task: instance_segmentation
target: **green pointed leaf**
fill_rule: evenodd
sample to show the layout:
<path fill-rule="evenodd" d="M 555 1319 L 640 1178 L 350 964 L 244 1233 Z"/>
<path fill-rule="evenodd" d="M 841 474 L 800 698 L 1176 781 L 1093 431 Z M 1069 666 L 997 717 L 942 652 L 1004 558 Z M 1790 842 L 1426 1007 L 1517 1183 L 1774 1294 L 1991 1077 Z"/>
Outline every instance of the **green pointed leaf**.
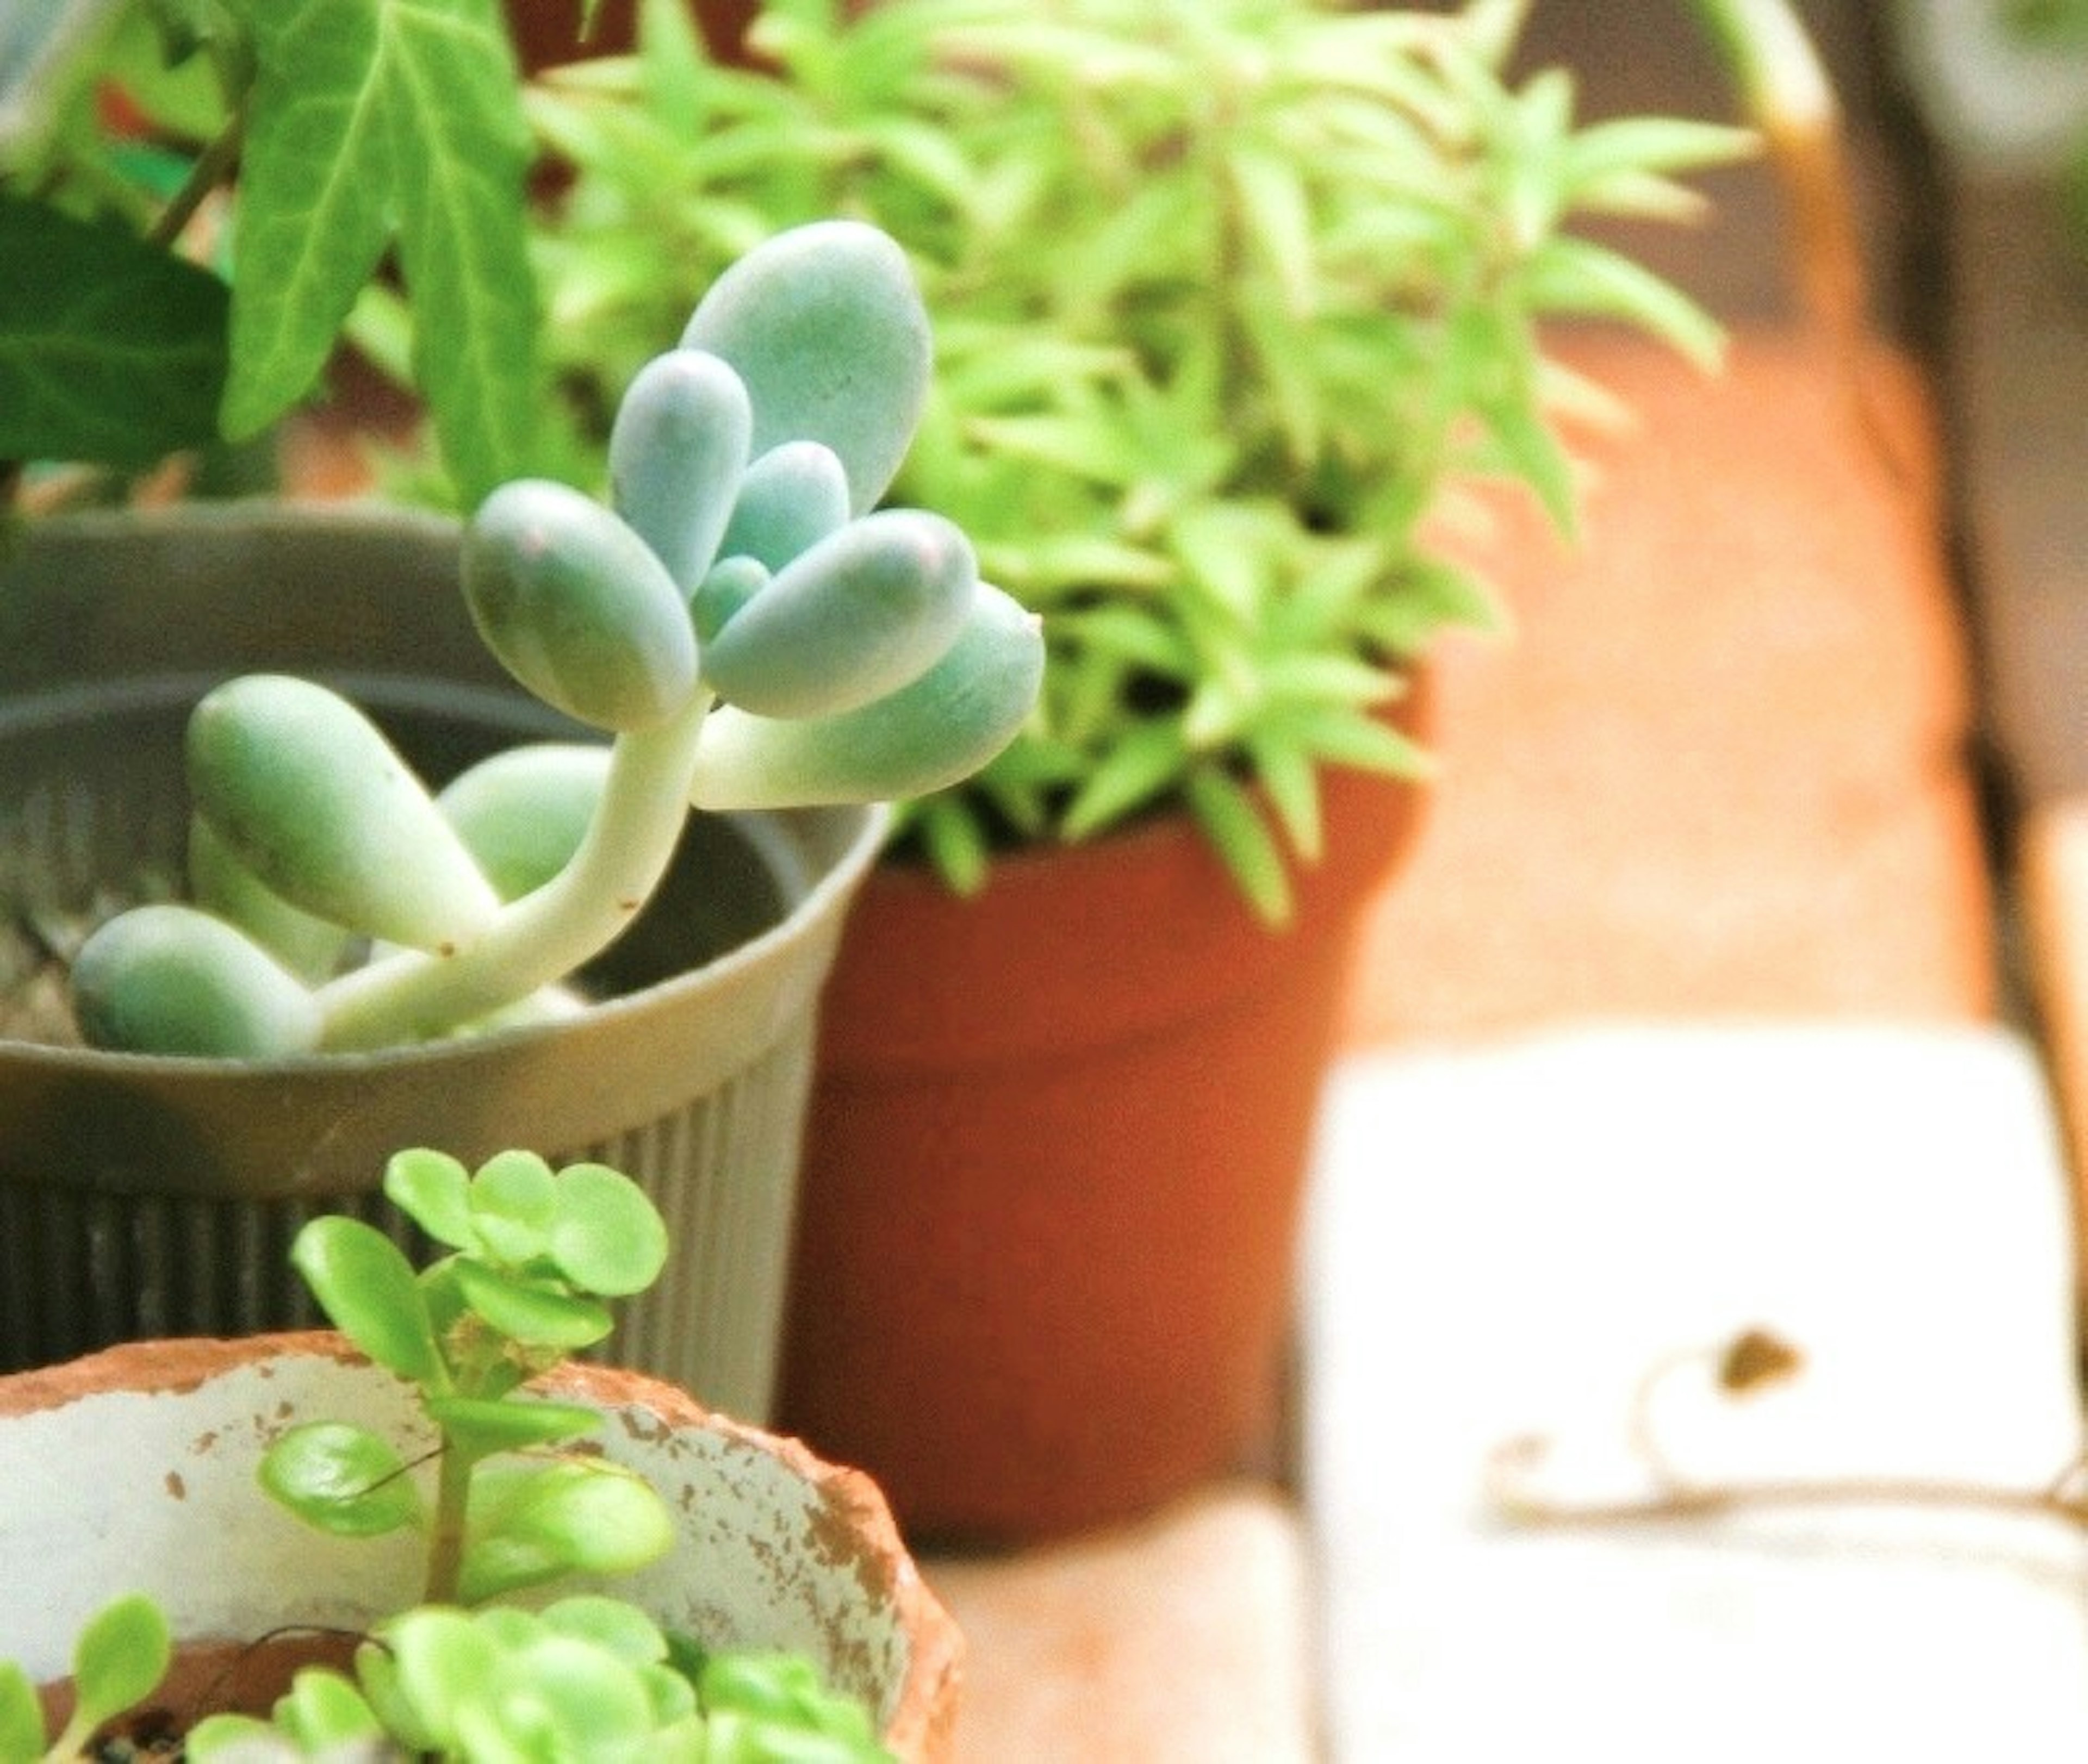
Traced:
<path fill-rule="evenodd" d="M 1291 848 L 1307 864 L 1316 863 L 1323 853 L 1324 827 L 1317 770 L 1311 754 L 1301 745 L 1268 731 L 1249 734 L 1244 744 L 1258 783 Z"/>
<path fill-rule="evenodd" d="M 321 371 L 354 301 L 394 235 L 414 314 L 414 363 L 449 469 L 466 506 L 531 465 L 536 423 L 535 300 L 524 234 L 527 139 L 510 51 L 495 0 L 285 0 L 251 8 L 256 64 L 243 160 L 232 320 L 234 365 L 222 413 L 228 434 L 255 434 L 307 392 Z"/>
<path fill-rule="evenodd" d="M 36 274 L 0 274 L 0 458 L 88 462 L 135 468 L 217 438 L 217 406 L 226 372 L 227 288 L 216 276 L 115 228 L 92 224 L 0 192 L 0 263 L 36 266 Z"/>
<path fill-rule="evenodd" d="M 1287 924 L 1293 909 L 1292 890 L 1282 853 L 1262 814 L 1246 792 L 1217 766 L 1204 766 L 1190 775 L 1185 788 L 1191 811 L 1243 891 L 1258 916 L 1273 927 Z"/>
<path fill-rule="evenodd" d="M 1671 346 L 1706 371 L 1717 368 L 1723 352 L 1724 333 L 1718 323 L 1694 301 L 1663 278 L 1615 251 L 1588 241 L 1561 236 L 1548 241 L 1525 270 L 1524 288 L 1534 310 L 1547 313 L 1614 318 L 1635 325 Z"/>
<path fill-rule="evenodd" d="M 1187 764 L 1187 750 L 1179 725 L 1170 721 L 1132 724 L 1099 760 L 1065 811 L 1061 827 L 1067 839 L 1085 839 L 1114 823 L 1178 782 Z"/>
<path fill-rule="evenodd" d="M 387 1440 L 368 1429 L 344 1422 L 306 1423 L 289 1429 L 272 1444 L 262 1459 L 258 1476 L 264 1490 L 308 1524 L 333 1536 L 362 1537 L 380 1535 L 421 1523 L 423 1513 L 421 1497 L 398 1452 Z"/>

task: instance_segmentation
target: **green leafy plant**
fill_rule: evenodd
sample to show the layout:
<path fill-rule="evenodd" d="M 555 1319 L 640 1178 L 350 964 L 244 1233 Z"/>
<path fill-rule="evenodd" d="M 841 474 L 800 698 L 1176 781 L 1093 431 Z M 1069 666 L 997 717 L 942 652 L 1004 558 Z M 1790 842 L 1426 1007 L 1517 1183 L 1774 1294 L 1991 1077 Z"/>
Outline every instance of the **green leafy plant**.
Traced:
<path fill-rule="evenodd" d="M 1041 712 L 1009 750 L 963 787 L 915 803 L 910 830 L 955 883 L 975 886 L 995 848 L 1094 835 L 1158 805 L 1187 805 L 1266 916 L 1286 915 L 1292 865 L 1318 852 L 1320 778 L 1333 765 L 1411 774 L 1423 761 L 1385 717 L 1416 660 L 1445 625 L 1499 623 L 1492 595 L 1432 538 L 1430 519 L 1478 480 L 1517 479 L 1570 532 L 1575 480 L 1560 424 L 1605 403 L 1545 352 L 1542 327 L 1560 315 L 1623 320 L 1709 364 L 1720 347 L 1712 320 L 1632 259 L 1570 230 L 1583 216 L 1686 219 L 1700 206 L 1678 177 L 1748 150 L 1743 132 L 1701 122 L 1637 118 L 1578 125 L 1567 74 L 1509 77 L 1525 4 L 1478 0 L 1448 15 L 1263 0 L 769 0 L 752 29 L 763 70 L 713 64 L 671 0 L 647 0 L 635 55 L 561 70 L 527 100 L 540 139 L 573 173 L 537 237 L 555 371 L 575 395 L 573 446 L 600 445 L 605 401 L 677 288 L 774 227 L 825 211 L 862 216 L 898 237 L 914 258 L 937 333 L 939 380 L 895 493 L 948 513 L 972 535 L 993 578 L 1046 618 L 1050 659 Z"/>
<path fill-rule="evenodd" d="M 75 1013 L 91 1044 L 133 1051 L 259 1057 L 390 1044 L 571 1009 L 567 978 L 622 933 L 667 869 L 691 805 L 714 811 L 866 801 L 940 787 L 982 764 L 1015 734 L 1038 696 L 1043 648 L 1035 619 L 985 581 L 966 536 L 939 515 L 876 505 L 903 455 L 931 378 L 926 317 L 902 254 L 888 237 L 859 222 L 821 221 L 768 239 L 719 277 L 690 317 L 680 345 L 640 369 L 618 406 L 609 443 L 614 508 L 549 480 L 506 483 L 480 505 L 464 536 L 463 587 L 479 633 L 515 679 L 553 707 L 612 737 L 606 745 L 552 742 L 506 750 L 431 793 L 359 709 L 327 688 L 281 675 L 245 676 L 212 690 L 190 720 L 186 760 L 196 818 L 190 869 L 196 902 L 143 905 L 97 927 L 73 963 Z"/>
<path fill-rule="evenodd" d="M 530 144 L 500 0 L 33 0 L 0 30 L 0 260 L 37 268 L 0 279 L 0 461 L 71 461 L 135 469 L 178 450 L 252 438 L 314 391 L 355 300 L 392 263 L 406 304 L 413 377 L 428 407 L 456 491 L 467 504 L 538 465 L 537 311 L 524 226 Z"/>
<path fill-rule="evenodd" d="M 261 1487 L 302 1521 L 330 1535 L 362 1539 L 415 1527 L 428 1540 L 422 1602 L 377 1622 L 357 1651 L 353 1674 L 305 1667 L 269 1718 L 211 1714 L 185 1736 L 192 1760 L 324 1758 L 340 1748 L 479 1762 L 571 1758 L 839 1764 L 885 1758 L 866 1710 L 825 1687 L 810 1660 L 785 1651 L 708 1651 L 695 1638 L 666 1633 L 631 1604 L 597 1594 L 570 1595 L 532 1612 L 485 1601 L 581 1573 L 618 1574 L 655 1560 L 671 1545 L 673 1521 L 649 1483 L 571 1445 L 600 1426 L 596 1410 L 530 1395 L 527 1382 L 608 1335 L 610 1301 L 649 1287 L 667 1254 L 666 1229 L 644 1191 L 608 1167 L 580 1163 L 556 1172 L 532 1152 L 507 1151 L 471 1172 L 453 1158 L 423 1147 L 397 1154 L 385 1172 L 386 1195 L 447 1254 L 417 1273 L 391 1239 L 362 1221 L 330 1215 L 307 1224 L 293 1246 L 293 1260 L 327 1316 L 357 1348 L 411 1386 L 434 1452 L 344 1420 L 300 1420 L 272 1442 L 259 1468 Z M 151 1600 L 128 1595 L 92 1620 L 75 1650 L 78 1712 L 48 1747 L 33 1689 L 17 1668 L 0 1664 L 0 1759 L 72 1758 L 94 1731 L 152 1694 L 169 1664 L 167 1625 Z M 431 1495 L 413 1473 L 431 1455 L 435 1468 Z"/>

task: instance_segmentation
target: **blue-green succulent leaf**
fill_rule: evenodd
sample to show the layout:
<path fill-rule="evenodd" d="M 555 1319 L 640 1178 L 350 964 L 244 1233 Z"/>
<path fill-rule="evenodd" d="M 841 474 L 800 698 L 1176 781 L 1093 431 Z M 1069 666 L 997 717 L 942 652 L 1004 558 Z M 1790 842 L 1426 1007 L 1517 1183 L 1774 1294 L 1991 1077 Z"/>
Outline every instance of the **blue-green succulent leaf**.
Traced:
<path fill-rule="evenodd" d="M 745 387 L 728 364 L 700 350 L 678 349 L 653 359 L 636 374 L 618 407 L 608 445 L 614 506 L 622 517 L 649 545 L 685 596 L 692 591 L 717 557 L 749 459 L 752 416 Z"/>
<path fill-rule="evenodd" d="M 268 1058 L 311 1052 L 319 1042 L 320 1013 L 312 992 L 242 932 L 208 914 L 184 905 L 165 903 L 139 908 L 107 921 L 88 938 L 75 957 L 71 978 L 75 1011 L 82 1035 L 92 1046 L 128 1052 L 243 1058 Z"/>
<path fill-rule="evenodd" d="M 187 777 L 197 812 L 248 869 L 277 895 L 306 912 L 370 936 L 423 950 L 440 950 L 467 942 L 498 909 L 498 899 L 409 767 L 362 711 L 324 686 L 289 676 L 260 674 L 232 680 L 208 694 L 190 716 L 186 740 Z"/>
<path fill-rule="evenodd" d="M 757 715 L 787 718 L 836 715 L 884 696 L 917 678 L 948 650 L 963 626 L 978 591 L 977 557 L 961 531 L 940 516 L 913 510 L 887 510 L 869 515 L 833 533 L 788 565 L 718 632 L 704 654 L 705 676 L 726 700 Z"/>
<path fill-rule="evenodd" d="M 237 926 L 306 983 L 317 985 L 329 976 L 338 966 L 350 937 L 344 929 L 307 912 L 283 899 L 248 869 L 202 818 L 191 819 L 187 852 L 190 895 L 195 904 Z"/>
<path fill-rule="evenodd" d="M 684 709 L 696 690 L 698 651 L 683 594 L 644 539 L 610 510 L 568 486 L 543 480 L 520 480 L 503 485 L 482 504 L 466 529 L 463 559 L 464 586 L 473 617 L 487 646 L 520 684 L 546 702 L 593 727 L 622 732 L 653 726 Z"/>
<path fill-rule="evenodd" d="M 726 705 L 711 713 L 691 796 L 695 806 L 714 810 L 867 801 L 924 794 L 956 782 L 982 767 L 1012 740 L 1034 707 L 1044 668 L 1041 621 L 1001 591 L 982 583 L 962 634 L 939 661 L 910 685 L 858 709 L 828 717 L 795 720 L 766 718 Z"/>
<path fill-rule="evenodd" d="M 562 870 L 577 850 L 600 803 L 608 774 L 611 750 L 600 744 L 533 743 L 503 751 L 461 773 L 437 796 L 437 803 L 503 900 L 513 900 L 534 890 Z"/>
<path fill-rule="evenodd" d="M 708 644 L 738 612 L 766 587 L 772 577 L 768 566 L 750 555 L 723 556 L 706 575 L 691 598 L 691 609 L 700 643 Z"/>
<path fill-rule="evenodd" d="M 789 229 L 757 246 L 725 271 L 701 300 L 681 339 L 685 347 L 707 350 L 730 363 L 745 382 L 754 407 L 753 451 L 758 456 L 785 442 L 813 439 L 829 446 L 845 468 L 852 512 L 866 512 L 889 486 L 908 448 L 926 399 L 932 352 L 926 310 L 904 252 L 887 233 L 862 222 L 828 220 Z"/>
<path fill-rule="evenodd" d="M 718 548 L 721 558 L 742 556 L 756 559 L 774 572 L 845 523 L 850 514 L 850 494 L 846 471 L 832 449 L 814 440 L 786 442 L 761 455 L 747 468 L 730 521 Z"/>

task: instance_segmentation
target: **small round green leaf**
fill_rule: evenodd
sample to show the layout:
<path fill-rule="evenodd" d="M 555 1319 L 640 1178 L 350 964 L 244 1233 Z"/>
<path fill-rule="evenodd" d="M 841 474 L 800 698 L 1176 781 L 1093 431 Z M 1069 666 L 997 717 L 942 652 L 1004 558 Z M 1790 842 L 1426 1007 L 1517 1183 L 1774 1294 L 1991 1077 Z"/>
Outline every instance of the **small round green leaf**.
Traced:
<path fill-rule="evenodd" d="M 34 1685 L 19 1666 L 10 1660 L 0 1660 L 0 1759 L 37 1760 L 45 1754 L 46 1736 L 41 1705 Z"/>
<path fill-rule="evenodd" d="M 423 1147 L 396 1152 L 387 1162 L 383 1181 L 383 1194 L 435 1241 L 453 1249 L 470 1249 L 477 1245 L 469 1198 L 470 1177 L 463 1163 L 450 1155 Z"/>
<path fill-rule="evenodd" d="M 657 1279 L 669 1252 L 667 1228 L 656 1206 L 639 1185 L 616 1170 L 599 1164 L 583 1163 L 566 1167 L 558 1179 L 557 1211 L 550 1231 L 549 1253 L 560 1271 L 580 1291 L 611 1297 L 624 1296 L 644 1290 Z"/>
<path fill-rule="evenodd" d="M 546 1254 L 559 1205 L 557 1180 L 546 1160 L 534 1152 L 516 1150 L 498 1154 L 482 1164 L 472 1179 L 468 1195 L 474 1228 L 486 1254 L 496 1262 L 517 1267 Z"/>
<path fill-rule="evenodd" d="M 466 1704 L 486 1694 L 502 1658 L 498 1645 L 464 1612 L 439 1605 L 416 1608 L 380 1625 L 377 1635 L 389 1660 L 389 1670 L 379 1675 L 386 1687 L 379 1692 L 380 1712 L 388 1704 L 402 1705 L 409 1713 L 409 1728 L 418 1728 L 430 1749 L 463 1756 L 456 1714 Z M 366 1661 L 357 1658 L 366 1688 L 374 1689 Z"/>
<path fill-rule="evenodd" d="M 454 1266 L 457 1283 L 471 1311 L 499 1333 L 524 1347 L 570 1352 L 593 1345 L 610 1334 L 614 1321 L 601 1304 L 564 1292 L 544 1282 L 529 1279 L 462 1259 Z"/>
<path fill-rule="evenodd" d="M 644 1612 L 627 1601 L 597 1594 L 571 1595 L 545 1605 L 539 1615 L 545 1627 L 554 1633 L 587 1641 L 635 1667 L 665 1661 L 669 1647 L 664 1633 Z"/>
<path fill-rule="evenodd" d="M 430 1418 L 471 1458 L 478 1459 L 501 1451 L 521 1450 L 557 1444 L 598 1430 L 601 1419 L 599 1412 L 582 1405 L 531 1400 L 439 1396 L 427 1399 L 425 1405 Z"/>
<path fill-rule="evenodd" d="M 596 1459 L 566 1459 L 547 1463 L 515 1463 L 491 1465 L 481 1471 L 475 1492 L 460 1591 L 470 1604 L 572 1573 L 623 1574 L 654 1561 L 672 1547 L 675 1534 L 673 1520 L 658 1495 L 646 1480 Z"/>
<path fill-rule="evenodd" d="M 333 1670 L 307 1667 L 295 1673 L 289 1694 L 278 1702 L 275 1713 L 277 1723 L 309 1758 L 319 1758 L 366 1754 L 386 1739 L 383 1727 L 369 1702 L 351 1682 Z"/>
<path fill-rule="evenodd" d="M 294 1426 L 273 1442 L 262 1459 L 258 1475 L 263 1487 L 274 1498 L 312 1527 L 333 1535 L 364 1537 L 383 1535 L 421 1522 L 422 1499 L 400 1454 L 388 1441 L 368 1429 L 346 1423 L 321 1421 Z"/>
<path fill-rule="evenodd" d="M 159 1605 L 147 1595 L 122 1595 L 97 1612 L 82 1629 L 74 1647 L 73 1665 L 76 1701 L 74 1725 L 97 1726 L 143 1701 L 160 1685 L 171 1660 L 172 1642 L 167 1621 Z"/>
<path fill-rule="evenodd" d="M 474 622 L 487 646 L 520 684 L 546 703 L 596 728 L 624 732 L 656 725 L 687 707 L 697 690 L 697 645 L 682 591 L 643 538 L 609 510 L 567 485 L 527 479 L 503 485 L 480 506 L 466 530 L 463 557 L 464 587 Z"/>
<path fill-rule="evenodd" d="M 317 1048 L 322 1016 L 311 990 L 241 931 L 209 914 L 177 903 L 157 903 L 130 910 L 103 924 L 82 944 L 71 974 L 75 1010 L 82 1036 L 92 1046 L 130 1052 L 263 1060 L 306 1053 Z"/>
<path fill-rule="evenodd" d="M 290 1258 L 331 1321 L 371 1360 L 417 1383 L 437 1390 L 447 1388 L 449 1375 L 432 1327 L 426 1298 L 404 1251 L 372 1226 L 346 1216 L 329 1215 L 311 1220 L 301 1229 L 293 1245 Z"/>
<path fill-rule="evenodd" d="M 190 717 L 186 739 L 187 778 L 198 813 L 247 869 L 282 899 L 318 917 L 387 942 L 434 952 L 467 942 L 498 909 L 498 900 L 411 768 L 359 710 L 335 693 L 310 681 L 283 675 L 253 675 L 229 681 L 205 696 Z"/>

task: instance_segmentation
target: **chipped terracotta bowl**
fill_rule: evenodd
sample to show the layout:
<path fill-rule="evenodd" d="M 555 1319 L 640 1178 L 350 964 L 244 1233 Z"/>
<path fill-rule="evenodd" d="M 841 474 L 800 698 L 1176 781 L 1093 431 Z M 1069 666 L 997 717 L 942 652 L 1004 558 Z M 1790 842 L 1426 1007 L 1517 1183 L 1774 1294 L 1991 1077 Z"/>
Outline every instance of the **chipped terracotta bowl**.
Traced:
<path fill-rule="evenodd" d="M 338 1416 L 392 1432 L 413 1430 L 407 1388 L 324 1331 L 222 1341 L 183 1339 L 123 1346 L 58 1367 L 0 1377 L 0 1658 L 17 1659 L 35 1681 L 62 1677 L 81 1622 L 118 1592 L 141 1589 L 160 1600 L 182 1640 L 250 1639 L 286 1625 L 357 1629 L 416 1598 L 420 1553 L 412 1536 L 348 1541 L 313 1534 L 257 1491 L 255 1466 L 269 1440 L 297 1417 Z M 885 1742 L 901 1759 L 935 1764 L 951 1757 L 962 1644 L 953 1623 L 918 1576 L 877 1487 L 861 1473 L 821 1463 L 799 1445 L 710 1413 L 674 1387 L 632 1373 L 573 1366 L 546 1381 L 546 1390 L 601 1409 L 605 1453 L 652 1479 L 682 1527 L 679 1547 L 645 1571 L 606 1584 L 667 1625 L 717 1645 L 798 1648 L 881 1715 Z"/>

